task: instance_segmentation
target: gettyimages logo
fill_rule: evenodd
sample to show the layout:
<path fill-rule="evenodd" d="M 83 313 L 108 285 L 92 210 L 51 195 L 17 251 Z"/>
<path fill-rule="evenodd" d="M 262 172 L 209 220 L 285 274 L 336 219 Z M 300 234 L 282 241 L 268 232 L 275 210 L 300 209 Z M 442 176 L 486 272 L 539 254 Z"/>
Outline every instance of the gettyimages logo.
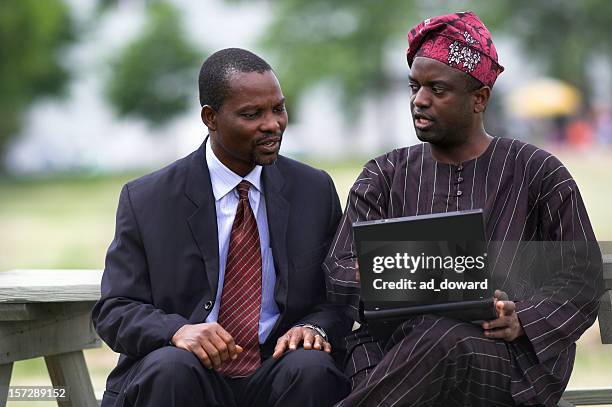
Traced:
<path fill-rule="evenodd" d="M 457 273 L 461 273 L 475 269 L 482 270 L 486 267 L 485 261 L 488 253 L 478 256 L 454 256 L 426 255 L 423 253 L 417 256 L 411 255 L 407 253 L 397 253 L 393 256 L 374 256 L 372 268 L 373 272 L 378 274 L 383 272 L 388 269 L 403 270 L 414 273 L 420 270 L 452 270 Z"/>

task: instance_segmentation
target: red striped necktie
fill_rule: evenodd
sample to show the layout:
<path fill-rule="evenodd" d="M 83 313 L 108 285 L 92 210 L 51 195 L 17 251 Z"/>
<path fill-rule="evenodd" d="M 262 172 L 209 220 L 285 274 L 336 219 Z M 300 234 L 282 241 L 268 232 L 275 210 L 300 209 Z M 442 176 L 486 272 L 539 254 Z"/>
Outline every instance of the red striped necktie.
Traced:
<path fill-rule="evenodd" d="M 236 344 L 242 346 L 244 350 L 235 360 L 224 363 L 218 371 L 227 377 L 244 377 L 253 373 L 261 364 L 258 335 L 260 314 L 262 285 L 261 281 L 262 267 L 260 240 L 256 220 L 249 202 L 248 193 L 251 184 L 243 179 L 236 188 L 239 195 L 239 201 L 230 236 L 229 250 L 227 257 L 223 289 L 221 300 L 218 322 L 233 338 Z"/>

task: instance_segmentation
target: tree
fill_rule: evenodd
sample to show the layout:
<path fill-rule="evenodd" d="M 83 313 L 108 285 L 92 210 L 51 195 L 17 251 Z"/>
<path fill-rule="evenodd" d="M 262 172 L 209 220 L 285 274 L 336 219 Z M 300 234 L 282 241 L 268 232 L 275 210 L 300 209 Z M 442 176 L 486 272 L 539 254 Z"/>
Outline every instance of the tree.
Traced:
<path fill-rule="evenodd" d="M 549 1 L 506 0 L 495 2 L 482 2 L 479 12 L 487 24 L 516 38 L 527 56 L 532 57 L 541 64 L 547 74 L 574 84 L 588 97 L 593 78 L 589 78 L 588 68 L 594 56 L 606 57 L 609 63 L 612 57 L 612 38 L 609 34 L 610 17 L 612 13 L 612 2 L 604 0 L 563 1 L 559 0 Z"/>
<path fill-rule="evenodd" d="M 391 84 L 392 79 L 386 69 L 384 52 L 397 46 L 407 46 L 406 35 L 408 29 L 421 20 L 431 16 L 469 9 L 474 10 L 486 23 L 489 29 L 512 36 L 521 44 L 527 55 L 540 62 L 549 75 L 572 82 L 584 91 L 588 91 L 587 64 L 592 55 L 612 56 L 612 40 L 608 33 L 609 17 L 612 13 L 612 2 L 605 0 L 566 1 L 558 0 L 531 0 L 463 1 L 459 10 L 456 1 L 444 0 L 433 2 L 410 0 L 388 0 L 382 1 L 360 0 L 267 0 L 273 9 L 273 20 L 262 39 L 262 44 L 280 58 L 276 66 L 288 100 L 295 100 L 309 87 L 325 79 L 338 86 L 347 112 L 354 112 L 362 98 L 384 93 Z M 404 49 L 398 48 L 397 58 L 404 58 Z M 229 2 L 242 2 L 246 0 L 225 0 Z"/>
<path fill-rule="evenodd" d="M 372 1 L 368 0 L 340 0 L 331 2 L 324 0 L 271 0 L 275 17 L 261 40 L 263 46 L 279 57 L 275 65 L 288 101 L 295 101 L 311 86 L 321 81 L 329 81 L 338 86 L 342 100 L 347 112 L 354 113 L 364 96 L 385 94 L 393 79 L 386 68 L 384 56 L 390 41 L 402 38 L 407 22 L 416 20 L 414 3 L 409 0 Z M 401 49 L 397 58 L 403 58 Z"/>
<path fill-rule="evenodd" d="M 106 87 L 106 95 L 120 116 L 131 116 L 143 118 L 154 126 L 160 126 L 188 108 L 194 98 L 194 81 L 202 53 L 186 39 L 185 35 L 181 30 L 180 16 L 176 9 L 164 1 L 147 2 L 147 22 L 142 34 L 118 54 L 111 64 L 112 72 Z"/>
<path fill-rule="evenodd" d="M 61 0 L 19 0 L 19 1 L 0 1 L 0 66 L 0 164 L 8 142 L 16 136 L 21 128 L 23 116 L 29 105 L 38 97 L 62 95 L 70 76 L 69 70 L 63 63 L 61 51 L 75 39 L 74 26 L 69 10 Z"/>

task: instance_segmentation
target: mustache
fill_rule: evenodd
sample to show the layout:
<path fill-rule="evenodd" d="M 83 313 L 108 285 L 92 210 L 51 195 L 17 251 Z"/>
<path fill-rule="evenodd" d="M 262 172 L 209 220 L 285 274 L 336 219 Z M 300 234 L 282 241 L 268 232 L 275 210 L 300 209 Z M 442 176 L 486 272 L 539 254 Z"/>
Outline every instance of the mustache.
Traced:
<path fill-rule="evenodd" d="M 431 115 L 426 114 L 419 110 L 415 109 L 414 109 L 412 113 L 414 119 L 418 119 L 421 118 L 426 119 L 432 121 L 434 121 L 433 117 L 429 116 Z"/>
<path fill-rule="evenodd" d="M 282 133 L 278 133 L 273 135 L 265 136 L 257 141 L 256 144 L 259 145 L 271 142 L 278 142 L 282 141 Z"/>

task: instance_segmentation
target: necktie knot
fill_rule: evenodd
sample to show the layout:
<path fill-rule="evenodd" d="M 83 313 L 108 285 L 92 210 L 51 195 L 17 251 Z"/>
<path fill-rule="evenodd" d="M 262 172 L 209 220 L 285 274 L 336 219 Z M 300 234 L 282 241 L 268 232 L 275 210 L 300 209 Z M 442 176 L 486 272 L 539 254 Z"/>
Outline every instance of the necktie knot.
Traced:
<path fill-rule="evenodd" d="M 244 180 L 243 179 L 236 187 L 237 190 L 239 195 L 240 200 L 248 199 L 248 192 L 251 186 L 251 185 L 248 181 Z"/>

